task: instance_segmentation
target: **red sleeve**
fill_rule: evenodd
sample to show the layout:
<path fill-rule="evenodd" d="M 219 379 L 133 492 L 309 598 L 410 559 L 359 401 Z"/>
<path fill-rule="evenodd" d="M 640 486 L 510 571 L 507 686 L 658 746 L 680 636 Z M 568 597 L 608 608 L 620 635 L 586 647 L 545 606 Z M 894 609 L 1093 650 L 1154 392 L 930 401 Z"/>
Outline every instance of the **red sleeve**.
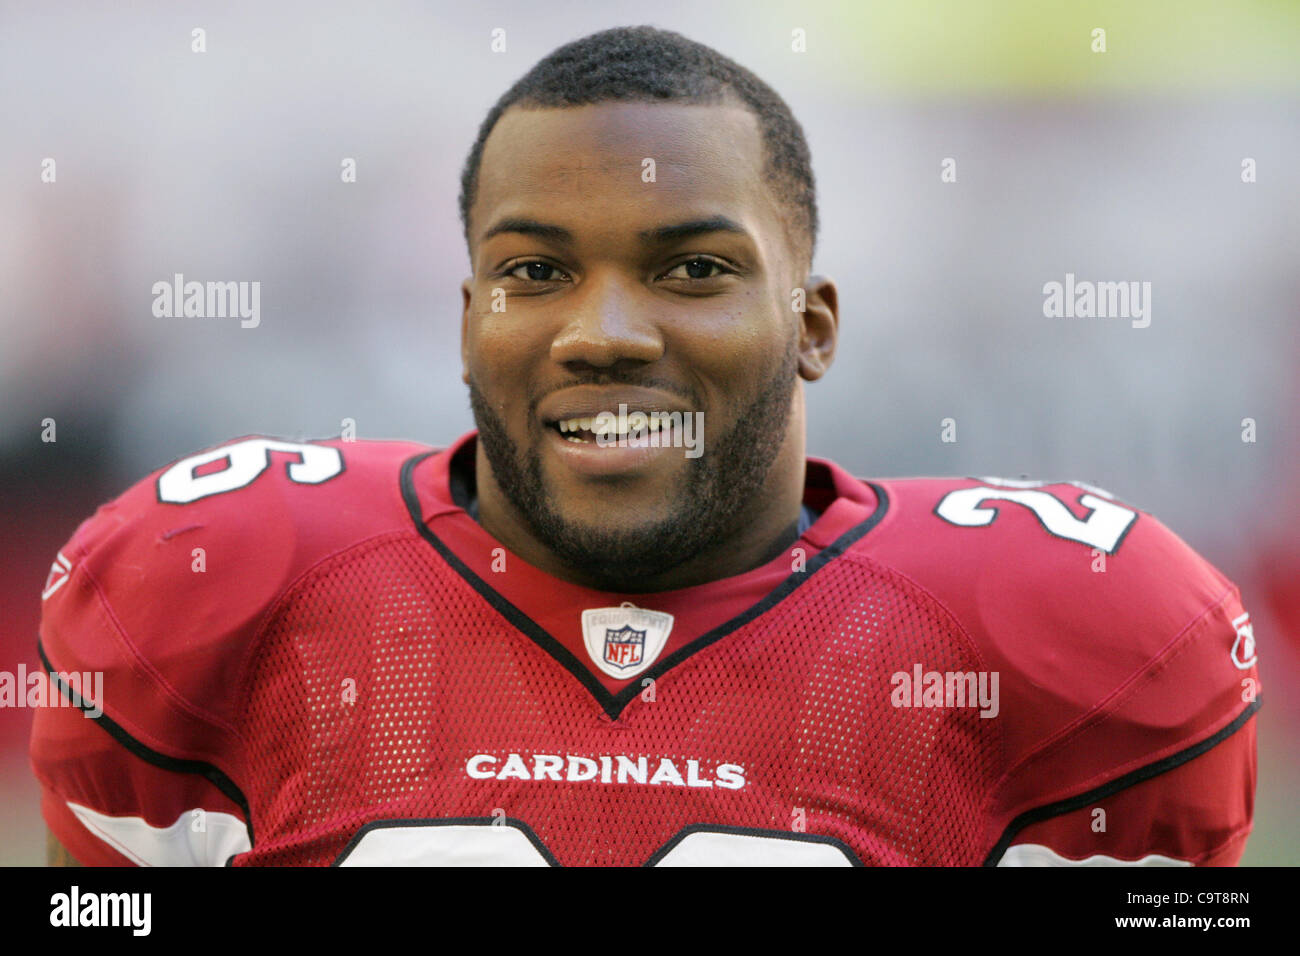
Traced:
<path fill-rule="evenodd" d="M 205 669 L 220 675 L 220 656 L 205 652 L 190 630 L 213 600 L 204 576 L 190 571 L 189 542 L 171 544 L 157 525 L 176 517 L 158 514 L 150 482 L 143 482 L 85 522 L 60 553 L 43 597 L 39 652 L 45 669 L 46 705 L 35 712 L 30 750 L 33 768 L 42 788 L 42 815 L 53 834 L 82 865 L 220 865 L 249 845 L 247 809 L 231 774 L 238 750 L 231 733 L 177 688 L 193 684 Z M 153 626 L 151 619 L 171 616 L 172 627 Z"/>
<path fill-rule="evenodd" d="M 1252 825 L 1257 766 L 1255 724 L 1250 713 L 1245 721 L 1203 753 L 1163 771 L 1157 764 L 1154 776 L 1109 792 L 1104 789 L 1077 809 L 1027 824 L 1015 834 L 998 866 L 1140 865 L 1234 866 L 1240 860 Z"/>
<path fill-rule="evenodd" d="M 165 755 L 154 753 L 145 759 L 131 752 L 115 724 L 111 733 L 103 719 L 87 718 L 79 708 L 68 706 L 44 707 L 36 712 L 31 751 L 34 768 L 42 786 L 41 812 L 50 831 L 78 862 L 86 866 L 149 865 L 222 865 L 233 855 L 248 849 L 247 810 L 193 768 L 168 770 L 149 760 L 167 762 Z"/>
<path fill-rule="evenodd" d="M 247 796 L 253 772 L 241 731 L 249 665 L 264 617 L 280 595 L 315 562 L 357 540 L 407 526 L 397 480 L 398 467 L 418 446 L 392 442 L 291 442 L 250 436 L 180 460 L 142 480 L 83 524 L 60 553 L 43 596 L 39 651 L 49 672 L 83 676 L 95 689 L 91 717 L 72 707 L 43 707 L 35 718 L 30 756 L 43 789 L 43 813 L 52 831 L 81 863 L 221 864 L 251 845 L 254 820 Z"/>
<path fill-rule="evenodd" d="M 43 595 L 39 652 L 52 675 L 48 697 L 55 704 L 68 702 L 57 686 L 78 676 L 94 691 L 88 715 L 66 705 L 42 708 L 35 718 L 30 751 L 48 826 L 74 857 L 84 864 L 221 864 L 250 845 L 249 813 L 240 783 L 246 776 L 245 750 L 237 729 L 245 659 L 263 612 L 295 571 L 301 543 L 291 493 L 307 486 L 284 479 L 284 463 L 295 459 L 287 442 L 264 454 L 265 468 L 246 470 L 246 480 L 228 493 L 206 491 L 240 479 L 239 468 L 265 444 L 252 438 L 179 461 L 142 480 L 83 523 L 60 553 Z M 165 493 L 162 477 L 181 478 L 181 495 Z"/>
<path fill-rule="evenodd" d="M 1250 828 L 1255 778 L 1253 713 L 1262 699 L 1251 624 L 1234 584 L 1157 519 L 1098 490 L 1064 483 L 927 480 L 890 485 L 901 505 L 893 532 L 876 549 L 935 596 L 966 629 L 990 670 L 1000 675 L 1001 769 L 987 804 L 988 863 L 1031 858 L 1031 842 L 1069 861 L 1100 857 L 1131 861 L 1152 855 L 1197 862 L 1235 859 Z M 1106 830 L 1091 830 L 1093 809 L 1106 810 Z M 1193 794 L 1178 786 L 1194 780 Z"/>

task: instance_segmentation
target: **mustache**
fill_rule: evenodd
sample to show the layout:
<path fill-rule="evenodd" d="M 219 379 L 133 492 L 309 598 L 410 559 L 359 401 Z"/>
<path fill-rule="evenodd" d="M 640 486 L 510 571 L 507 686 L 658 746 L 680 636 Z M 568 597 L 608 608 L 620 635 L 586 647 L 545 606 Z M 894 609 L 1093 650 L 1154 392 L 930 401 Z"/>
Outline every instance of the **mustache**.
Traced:
<path fill-rule="evenodd" d="M 688 385 L 662 378 L 598 370 L 576 376 L 561 383 L 557 384 L 532 397 L 529 403 L 529 415 L 536 415 L 538 407 L 549 395 L 564 389 L 580 386 L 624 386 L 657 390 L 684 400 L 693 408 L 698 409 L 702 406 L 699 394 Z"/>

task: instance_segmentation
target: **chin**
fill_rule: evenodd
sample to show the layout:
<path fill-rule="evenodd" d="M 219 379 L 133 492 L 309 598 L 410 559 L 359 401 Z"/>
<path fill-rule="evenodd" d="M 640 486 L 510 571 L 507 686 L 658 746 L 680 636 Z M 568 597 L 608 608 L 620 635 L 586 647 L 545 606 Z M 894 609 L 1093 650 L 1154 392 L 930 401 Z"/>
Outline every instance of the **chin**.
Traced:
<path fill-rule="evenodd" d="M 674 516 L 670 514 L 649 515 L 638 513 L 638 520 L 613 523 L 599 519 L 599 511 L 603 510 L 601 503 L 585 506 L 587 513 L 573 514 L 567 509 L 559 509 L 557 514 L 571 537 L 586 539 L 592 542 L 607 542 L 612 546 L 616 543 L 643 541 L 648 536 L 659 536 L 667 522 L 671 522 Z M 591 520 L 593 510 L 597 511 L 596 520 Z"/>

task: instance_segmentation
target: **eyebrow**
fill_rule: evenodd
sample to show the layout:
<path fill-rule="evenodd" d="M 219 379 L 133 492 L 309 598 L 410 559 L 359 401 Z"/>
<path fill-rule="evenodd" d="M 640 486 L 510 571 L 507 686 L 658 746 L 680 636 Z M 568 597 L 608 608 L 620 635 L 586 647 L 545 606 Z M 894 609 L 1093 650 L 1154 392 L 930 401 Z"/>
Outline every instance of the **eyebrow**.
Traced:
<path fill-rule="evenodd" d="M 748 236 L 748 232 L 737 222 L 727 217 L 720 215 L 663 226 L 639 232 L 637 237 L 646 245 L 663 244 L 715 232 L 724 232 Z M 482 235 L 480 242 L 504 233 L 512 233 L 536 237 L 564 244 L 572 244 L 574 240 L 573 234 L 563 227 L 527 218 L 508 217 L 497 222 Z"/>
<path fill-rule="evenodd" d="M 526 218 L 506 218 L 499 221 L 484 233 L 479 241 L 484 241 L 503 233 L 514 233 L 548 239 L 556 242 L 570 244 L 574 241 L 570 231 L 562 227 Z"/>
<path fill-rule="evenodd" d="M 638 235 L 642 242 L 648 244 L 663 244 L 715 232 L 725 232 L 748 236 L 747 231 L 738 223 L 724 216 L 719 215 L 711 217 L 658 227 L 653 229 L 642 231 Z"/>

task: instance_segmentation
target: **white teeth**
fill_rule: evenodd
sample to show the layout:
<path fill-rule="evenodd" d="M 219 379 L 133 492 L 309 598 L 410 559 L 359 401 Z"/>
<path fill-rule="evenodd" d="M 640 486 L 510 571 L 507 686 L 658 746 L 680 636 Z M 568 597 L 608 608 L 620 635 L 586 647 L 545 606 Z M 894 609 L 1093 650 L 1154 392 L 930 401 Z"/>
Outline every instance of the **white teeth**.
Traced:
<path fill-rule="evenodd" d="M 664 416 L 637 411 L 629 414 L 621 423 L 614 414 L 604 413 L 594 418 L 574 418 L 558 421 L 556 424 L 561 434 L 573 441 L 583 441 L 584 439 L 573 437 L 568 433 L 589 432 L 602 437 L 626 437 L 630 431 L 645 430 L 651 432 L 668 431 L 672 428 L 671 420 Z"/>

